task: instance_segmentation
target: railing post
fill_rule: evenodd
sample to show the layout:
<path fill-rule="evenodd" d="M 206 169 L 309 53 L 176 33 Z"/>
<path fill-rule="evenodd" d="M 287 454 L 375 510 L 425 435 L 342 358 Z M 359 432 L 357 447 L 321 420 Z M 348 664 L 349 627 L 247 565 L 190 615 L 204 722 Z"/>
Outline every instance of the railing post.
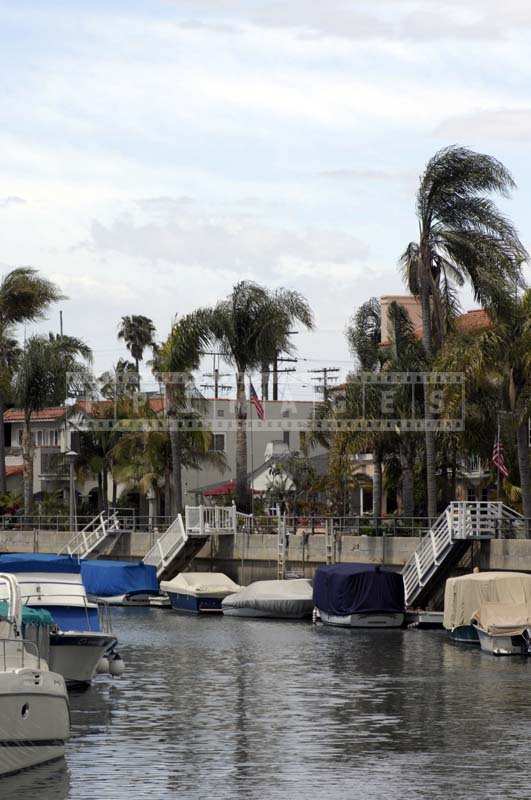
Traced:
<path fill-rule="evenodd" d="M 204 536 L 204 506 L 200 504 L 199 509 L 199 533 Z"/>

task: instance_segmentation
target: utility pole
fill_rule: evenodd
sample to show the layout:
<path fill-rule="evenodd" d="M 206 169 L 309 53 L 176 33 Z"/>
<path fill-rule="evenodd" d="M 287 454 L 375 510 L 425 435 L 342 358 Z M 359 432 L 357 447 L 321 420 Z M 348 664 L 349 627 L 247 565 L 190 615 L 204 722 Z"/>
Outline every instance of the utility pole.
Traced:
<path fill-rule="evenodd" d="M 220 379 L 230 376 L 230 373 L 220 373 L 219 366 L 221 356 L 226 355 L 226 354 L 213 351 L 203 351 L 200 355 L 210 355 L 213 359 L 213 364 L 212 373 L 204 373 L 203 377 L 213 379 L 213 384 L 202 384 L 200 388 L 210 389 L 214 389 L 214 399 L 219 399 L 219 391 L 227 391 L 231 389 L 231 385 L 220 383 Z"/>
<path fill-rule="evenodd" d="M 279 370 L 278 365 L 279 362 L 288 362 L 297 363 L 297 359 L 293 358 L 284 358 L 280 357 L 280 351 L 276 351 L 272 364 L 273 394 L 272 400 L 277 401 L 278 399 L 278 376 L 280 372 L 285 372 L 294 371 L 294 369 L 283 370 Z M 288 336 L 293 335 L 297 335 L 299 331 L 288 331 Z"/>
<path fill-rule="evenodd" d="M 337 374 L 340 370 L 339 368 L 331 367 L 321 367 L 323 368 L 313 369 L 308 371 L 316 374 L 316 378 L 313 379 L 318 382 L 315 387 L 316 391 L 323 393 L 323 398 L 325 402 L 328 400 L 329 385 L 329 381 L 333 380 L 337 380 Z"/>

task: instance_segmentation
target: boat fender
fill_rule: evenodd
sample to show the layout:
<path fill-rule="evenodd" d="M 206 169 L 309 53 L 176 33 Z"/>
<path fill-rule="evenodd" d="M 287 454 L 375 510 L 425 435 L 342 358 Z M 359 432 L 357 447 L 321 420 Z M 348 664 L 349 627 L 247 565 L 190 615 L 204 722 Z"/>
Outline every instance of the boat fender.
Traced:
<path fill-rule="evenodd" d="M 312 622 L 315 624 L 320 621 L 320 616 L 317 607 L 314 607 L 312 614 Z"/>
<path fill-rule="evenodd" d="M 110 666 L 109 659 L 106 657 L 101 657 L 97 664 L 96 671 L 97 674 L 104 674 L 109 672 Z"/>
<path fill-rule="evenodd" d="M 123 660 L 119 654 L 115 653 L 109 665 L 109 672 L 111 676 L 115 677 L 119 677 L 123 674 L 125 669 L 125 665 Z"/>

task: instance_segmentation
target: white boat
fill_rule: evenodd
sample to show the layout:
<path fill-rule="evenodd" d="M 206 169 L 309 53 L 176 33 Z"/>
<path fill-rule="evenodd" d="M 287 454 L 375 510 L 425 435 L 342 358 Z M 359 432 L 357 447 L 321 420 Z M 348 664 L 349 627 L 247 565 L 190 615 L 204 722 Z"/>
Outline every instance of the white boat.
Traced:
<path fill-rule="evenodd" d="M 240 592 L 241 587 L 224 574 L 212 572 L 204 573 L 182 572 L 170 581 L 161 581 L 160 590 L 168 595 L 172 608 L 177 611 L 197 614 L 212 613 L 222 614 L 222 601 L 229 595 Z"/>
<path fill-rule="evenodd" d="M 49 669 L 61 674 L 69 685 L 89 684 L 97 672 L 109 671 L 113 674 L 121 674 L 123 664 L 115 651 L 117 641 L 110 629 L 110 617 L 105 608 L 88 600 L 80 571 L 79 563 L 69 557 L 40 554 L 16 555 L 0 556 L 0 569 L 15 574 L 19 584 L 23 604 L 29 607 L 48 610 L 54 620 L 55 626 L 50 633 Z"/>
<path fill-rule="evenodd" d="M 61 675 L 51 671 L 33 643 L 22 639 L 22 608 L 20 590 L 16 578 L 9 574 L 0 574 L 0 584 L 3 588 L 6 610 L 0 621 L 0 720 L 1 730 L 0 753 L 0 777 L 63 757 L 70 724 L 68 697 L 65 682 Z"/>
<path fill-rule="evenodd" d="M 313 609 L 313 596 L 311 580 L 303 579 L 285 580 L 257 581 L 244 588 L 240 592 L 227 596 L 222 602 L 223 615 L 229 616 L 263 618 L 300 619 L 307 617 L 311 617 Z"/>
<path fill-rule="evenodd" d="M 453 641 L 477 646 L 479 642 L 479 633 L 477 628 L 471 621 L 474 614 L 483 603 L 500 603 L 512 605 L 528 604 L 531 600 L 531 576 L 525 573 L 496 571 L 490 572 L 478 572 L 447 579 L 445 587 L 443 625 Z"/>
<path fill-rule="evenodd" d="M 325 624 L 351 628 L 396 628 L 404 625 L 405 611 L 404 586 L 402 576 L 398 573 L 377 565 L 353 563 L 320 566 L 316 571 L 314 579 L 314 602 L 317 612 L 316 616 Z"/>
<path fill-rule="evenodd" d="M 495 655 L 519 655 L 526 656 L 531 655 L 531 604 L 523 603 L 517 604 L 484 602 L 473 616 L 471 622 L 477 633 L 482 651 Z"/>

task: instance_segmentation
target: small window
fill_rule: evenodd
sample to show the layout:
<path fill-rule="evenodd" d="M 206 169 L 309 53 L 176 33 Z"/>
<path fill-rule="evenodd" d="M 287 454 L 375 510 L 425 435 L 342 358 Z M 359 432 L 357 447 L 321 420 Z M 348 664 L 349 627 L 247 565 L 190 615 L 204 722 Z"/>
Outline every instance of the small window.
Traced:
<path fill-rule="evenodd" d="M 43 442 L 43 431 L 41 430 L 40 429 L 37 433 L 37 446 L 42 446 Z"/>
<path fill-rule="evenodd" d="M 21 446 L 22 446 L 23 438 L 23 431 L 24 430 L 20 429 L 18 431 L 18 445 Z"/>
<path fill-rule="evenodd" d="M 217 409 L 217 417 L 219 418 L 223 418 L 224 416 L 224 409 Z"/>
<path fill-rule="evenodd" d="M 290 444 L 290 431 L 288 430 L 284 430 L 283 433 L 283 441 L 289 448 Z"/>
<path fill-rule="evenodd" d="M 210 451 L 215 452 L 225 452 L 225 434 L 213 434 L 210 445 Z"/>
<path fill-rule="evenodd" d="M 289 414 L 290 414 L 289 410 L 285 410 L 283 411 L 282 412 L 282 418 L 289 418 Z"/>

